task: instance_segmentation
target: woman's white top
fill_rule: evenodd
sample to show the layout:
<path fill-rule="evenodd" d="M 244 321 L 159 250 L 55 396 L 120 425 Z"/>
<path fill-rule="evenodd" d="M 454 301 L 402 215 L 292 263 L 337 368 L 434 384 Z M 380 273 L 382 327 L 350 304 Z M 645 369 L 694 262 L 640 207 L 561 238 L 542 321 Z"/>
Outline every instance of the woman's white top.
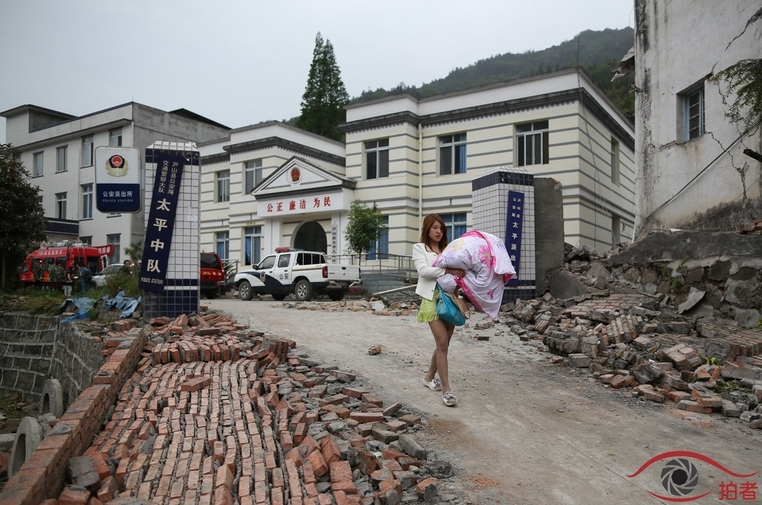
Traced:
<path fill-rule="evenodd" d="M 416 288 L 416 293 L 422 297 L 432 301 L 434 294 L 434 290 L 436 286 L 436 279 L 441 276 L 446 274 L 446 269 L 442 267 L 435 267 L 431 266 L 437 257 L 436 253 L 428 249 L 424 243 L 415 243 L 411 252 L 414 265 L 418 273 L 418 280 Z"/>

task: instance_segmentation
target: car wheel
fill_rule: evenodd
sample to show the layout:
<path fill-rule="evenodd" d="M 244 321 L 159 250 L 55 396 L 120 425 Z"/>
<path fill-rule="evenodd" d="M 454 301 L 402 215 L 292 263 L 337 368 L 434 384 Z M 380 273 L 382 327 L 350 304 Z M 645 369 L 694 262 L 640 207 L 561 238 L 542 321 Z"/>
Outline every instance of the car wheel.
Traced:
<path fill-rule="evenodd" d="M 217 295 L 217 293 L 216 289 L 214 290 L 210 290 L 205 293 L 206 298 L 209 299 L 215 299 Z"/>
<path fill-rule="evenodd" d="M 272 295 L 273 299 L 277 301 L 281 301 L 285 299 L 287 295 L 283 293 L 273 293 Z"/>
<path fill-rule="evenodd" d="M 251 300 L 253 296 L 253 292 L 251 286 L 249 282 L 244 280 L 240 283 L 238 287 L 239 295 L 242 300 Z"/>
<path fill-rule="evenodd" d="M 333 301 L 339 301 L 343 299 L 344 297 L 344 290 L 342 289 L 338 289 L 334 290 L 330 290 L 328 293 L 329 298 Z"/>
<path fill-rule="evenodd" d="M 312 286 L 308 280 L 302 279 L 296 283 L 294 293 L 297 300 L 302 301 L 309 301 L 312 297 Z"/>

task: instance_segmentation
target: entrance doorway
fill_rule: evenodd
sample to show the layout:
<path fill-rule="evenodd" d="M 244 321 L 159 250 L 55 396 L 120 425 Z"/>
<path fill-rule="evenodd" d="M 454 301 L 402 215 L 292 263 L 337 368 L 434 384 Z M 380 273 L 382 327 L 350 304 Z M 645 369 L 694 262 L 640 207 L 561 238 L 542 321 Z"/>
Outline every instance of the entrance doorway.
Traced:
<path fill-rule="evenodd" d="M 313 221 L 302 224 L 296 234 L 294 241 L 294 248 L 327 253 L 327 243 L 326 232 L 318 222 Z"/>

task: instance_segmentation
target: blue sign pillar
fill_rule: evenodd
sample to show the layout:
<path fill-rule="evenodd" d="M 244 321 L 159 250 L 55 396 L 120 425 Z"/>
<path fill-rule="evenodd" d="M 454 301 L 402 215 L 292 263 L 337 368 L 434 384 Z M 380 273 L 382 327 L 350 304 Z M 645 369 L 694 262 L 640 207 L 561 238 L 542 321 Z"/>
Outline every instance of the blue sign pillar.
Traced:
<path fill-rule="evenodd" d="M 147 148 L 145 156 L 146 178 L 145 187 L 146 232 L 139 281 L 140 288 L 145 291 L 144 312 L 147 319 L 163 316 L 173 317 L 198 311 L 199 299 L 200 254 L 199 250 L 200 166 L 200 156 L 193 143 L 157 142 Z"/>
<path fill-rule="evenodd" d="M 473 228 L 500 237 L 504 241 L 517 275 L 508 282 L 504 288 L 503 302 L 507 302 L 519 299 L 532 299 L 536 297 L 535 221 L 534 176 L 523 167 L 500 167 L 497 171 L 486 174 L 472 181 L 472 194 Z"/>

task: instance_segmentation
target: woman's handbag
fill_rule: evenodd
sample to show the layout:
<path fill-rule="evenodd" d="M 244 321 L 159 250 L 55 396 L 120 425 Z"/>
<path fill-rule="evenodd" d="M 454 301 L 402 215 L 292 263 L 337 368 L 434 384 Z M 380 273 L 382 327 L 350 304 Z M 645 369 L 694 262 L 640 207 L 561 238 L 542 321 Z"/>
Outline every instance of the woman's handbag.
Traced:
<path fill-rule="evenodd" d="M 445 292 L 437 285 L 439 293 L 437 301 L 437 314 L 442 321 L 453 326 L 463 326 L 470 315 L 470 311 L 465 301 L 459 297 L 453 294 Z"/>

